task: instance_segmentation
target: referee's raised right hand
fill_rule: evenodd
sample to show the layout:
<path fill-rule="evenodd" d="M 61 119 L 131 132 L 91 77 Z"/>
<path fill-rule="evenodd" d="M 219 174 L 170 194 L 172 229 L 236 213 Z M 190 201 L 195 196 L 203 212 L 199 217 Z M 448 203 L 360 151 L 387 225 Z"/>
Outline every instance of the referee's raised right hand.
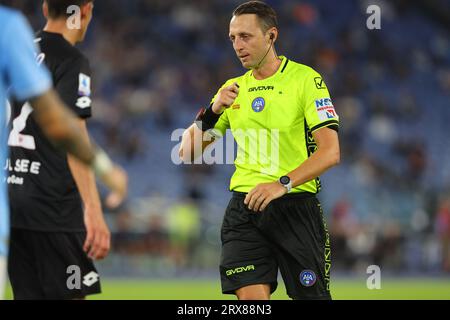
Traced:
<path fill-rule="evenodd" d="M 239 86 L 235 81 L 232 85 L 222 88 L 219 92 L 214 102 L 212 107 L 212 111 L 217 114 L 221 114 L 224 110 L 224 109 L 228 108 L 233 104 L 239 93 Z"/>

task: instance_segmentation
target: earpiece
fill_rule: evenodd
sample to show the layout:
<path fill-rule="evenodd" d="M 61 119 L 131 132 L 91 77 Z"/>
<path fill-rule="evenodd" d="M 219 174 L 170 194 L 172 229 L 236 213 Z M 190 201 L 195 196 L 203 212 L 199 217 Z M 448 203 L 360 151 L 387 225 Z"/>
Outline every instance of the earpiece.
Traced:
<path fill-rule="evenodd" d="M 267 51 L 263 57 L 259 62 L 256 67 L 257 68 L 259 68 L 260 65 L 269 52 L 271 48 L 272 48 L 274 44 L 274 40 L 275 34 L 271 32 L 269 37 L 271 41 L 270 40 L 270 45 Z"/>

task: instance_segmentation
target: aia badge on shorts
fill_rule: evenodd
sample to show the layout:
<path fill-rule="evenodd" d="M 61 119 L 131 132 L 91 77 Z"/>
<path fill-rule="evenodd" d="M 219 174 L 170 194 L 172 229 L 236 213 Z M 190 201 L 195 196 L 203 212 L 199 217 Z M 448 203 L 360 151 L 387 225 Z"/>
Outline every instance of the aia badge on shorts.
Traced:
<path fill-rule="evenodd" d="M 300 281 L 302 285 L 306 287 L 310 287 L 314 285 L 316 281 L 316 277 L 315 273 L 311 270 L 303 270 L 300 274 Z"/>
<path fill-rule="evenodd" d="M 254 112 L 259 112 L 263 111 L 263 110 L 265 106 L 265 102 L 264 98 L 260 97 L 256 98 L 255 98 L 252 103 L 252 108 Z"/>

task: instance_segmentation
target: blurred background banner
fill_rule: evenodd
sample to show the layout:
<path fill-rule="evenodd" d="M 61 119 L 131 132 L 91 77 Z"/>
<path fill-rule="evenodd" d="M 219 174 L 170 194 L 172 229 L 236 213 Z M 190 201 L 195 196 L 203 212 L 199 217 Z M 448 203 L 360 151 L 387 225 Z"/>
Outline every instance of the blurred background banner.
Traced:
<path fill-rule="evenodd" d="M 366 270 L 369 265 L 378 265 L 384 277 L 439 277 L 448 280 L 450 273 L 450 64 L 450 0 L 418 1 L 326 1 L 268 1 L 279 14 L 280 35 L 275 45 L 279 54 L 312 67 L 323 75 L 341 121 L 340 136 L 343 162 L 322 177 L 323 190 L 320 194 L 332 239 L 332 277 L 367 277 Z M 130 200 L 119 209 L 106 214 L 112 233 L 113 252 L 98 265 L 103 277 L 176 279 L 188 278 L 209 279 L 219 285 L 220 228 L 225 208 L 231 195 L 227 190 L 234 165 L 177 165 L 171 160 L 180 140 L 171 137 L 174 130 L 189 127 L 200 106 L 207 106 L 219 87 L 228 79 L 244 73 L 228 38 L 228 27 L 232 10 L 243 1 L 203 0 L 96 0 L 94 18 L 81 49 L 90 60 L 93 76 L 93 118 L 88 122 L 91 134 L 130 173 Z M 44 26 L 40 0 L 5 1 L 0 3 L 10 5 L 23 11 L 36 31 Z M 381 29 L 368 30 L 366 23 L 371 14 L 365 12 L 370 4 L 381 7 Z"/>

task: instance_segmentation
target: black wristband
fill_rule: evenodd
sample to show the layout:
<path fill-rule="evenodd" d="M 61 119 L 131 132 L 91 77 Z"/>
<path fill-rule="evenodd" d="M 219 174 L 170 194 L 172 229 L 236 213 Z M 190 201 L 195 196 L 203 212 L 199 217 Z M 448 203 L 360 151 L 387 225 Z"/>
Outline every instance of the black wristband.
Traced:
<path fill-rule="evenodd" d="M 217 114 L 212 111 L 212 106 L 209 107 L 209 108 L 205 110 L 204 108 L 201 109 L 196 118 L 195 121 L 196 124 L 200 130 L 205 131 L 215 128 L 214 127 L 217 122 L 222 114 Z"/>

